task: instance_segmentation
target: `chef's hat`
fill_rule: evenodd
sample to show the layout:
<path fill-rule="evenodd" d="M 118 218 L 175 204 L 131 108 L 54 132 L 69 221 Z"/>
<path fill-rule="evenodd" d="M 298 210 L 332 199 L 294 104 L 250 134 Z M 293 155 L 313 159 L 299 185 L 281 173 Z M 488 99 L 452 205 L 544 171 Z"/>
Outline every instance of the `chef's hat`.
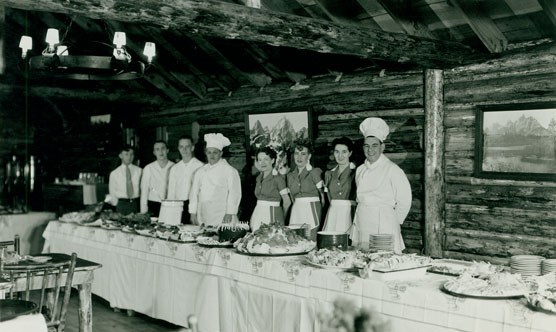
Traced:
<path fill-rule="evenodd" d="M 231 143 L 229 139 L 221 134 L 222 133 L 210 133 L 204 135 L 204 139 L 206 143 L 206 147 L 209 148 L 216 148 L 222 151 L 224 147 L 229 146 Z"/>
<path fill-rule="evenodd" d="M 380 118 L 375 117 L 371 117 L 366 119 L 360 124 L 359 128 L 364 137 L 373 136 L 380 140 L 383 143 L 389 133 L 389 128 L 385 121 Z"/>

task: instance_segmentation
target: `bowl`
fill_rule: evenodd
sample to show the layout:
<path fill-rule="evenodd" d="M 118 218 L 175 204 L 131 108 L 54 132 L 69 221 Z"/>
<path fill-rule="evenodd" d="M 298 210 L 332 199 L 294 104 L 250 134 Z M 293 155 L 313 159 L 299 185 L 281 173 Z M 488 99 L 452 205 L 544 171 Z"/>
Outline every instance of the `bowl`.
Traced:
<path fill-rule="evenodd" d="M 326 249 L 335 248 L 343 250 L 348 250 L 348 234 L 339 232 L 325 231 L 317 232 L 317 249 Z"/>

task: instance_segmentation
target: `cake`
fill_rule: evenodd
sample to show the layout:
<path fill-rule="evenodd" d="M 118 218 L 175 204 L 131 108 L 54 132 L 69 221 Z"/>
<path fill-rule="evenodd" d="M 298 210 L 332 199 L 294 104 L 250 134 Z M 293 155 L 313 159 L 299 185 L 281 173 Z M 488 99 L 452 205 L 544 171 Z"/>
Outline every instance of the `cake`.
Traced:
<path fill-rule="evenodd" d="M 277 223 L 268 225 L 264 224 L 256 231 L 248 235 L 236 242 L 237 251 L 248 253 L 265 254 L 287 254 L 304 253 L 312 250 L 315 246 L 315 242 L 303 238 L 287 227 Z"/>
<path fill-rule="evenodd" d="M 234 242 L 238 239 L 242 238 L 246 235 L 250 228 L 248 223 L 224 223 L 219 225 L 217 229 L 218 238 L 220 242 L 231 241 L 229 242 Z"/>

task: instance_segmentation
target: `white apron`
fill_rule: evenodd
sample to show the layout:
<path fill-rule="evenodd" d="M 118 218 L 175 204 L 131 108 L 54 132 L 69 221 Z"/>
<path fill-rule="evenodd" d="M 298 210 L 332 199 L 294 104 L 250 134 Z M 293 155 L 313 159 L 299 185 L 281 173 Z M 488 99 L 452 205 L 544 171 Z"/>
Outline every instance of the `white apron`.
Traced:
<path fill-rule="evenodd" d="M 341 200 L 333 199 L 329 208 L 327 214 L 325 221 L 323 231 L 332 231 L 345 233 L 349 233 L 352 226 L 351 208 L 356 202 L 349 200 Z"/>
<path fill-rule="evenodd" d="M 225 215 L 225 211 L 221 209 L 215 209 L 215 202 L 199 202 L 198 215 L 198 221 L 207 225 L 213 226 L 217 226 L 221 224 Z M 231 223 L 235 223 L 239 222 L 237 215 L 233 214 Z"/>
<path fill-rule="evenodd" d="M 299 225 L 308 224 L 312 230 L 313 229 L 319 227 L 319 222 L 321 211 L 321 205 L 320 201 L 318 197 L 302 197 L 296 198 L 292 207 L 289 225 Z"/>
<path fill-rule="evenodd" d="M 390 204 L 374 205 L 369 203 L 361 202 L 357 205 L 351 237 L 354 245 L 362 249 L 369 249 L 369 235 L 374 234 L 393 234 L 393 251 L 400 254 L 405 247 L 401 233 L 401 226 L 397 220 L 394 208 L 394 204 Z"/>
<path fill-rule="evenodd" d="M 280 202 L 272 201 L 257 200 L 257 204 L 252 214 L 250 221 L 250 226 L 252 232 L 256 231 L 262 224 L 269 224 L 275 222 L 279 222 L 284 223 L 284 219 L 283 212 L 280 207 Z M 275 210 L 279 209 L 279 211 Z"/>

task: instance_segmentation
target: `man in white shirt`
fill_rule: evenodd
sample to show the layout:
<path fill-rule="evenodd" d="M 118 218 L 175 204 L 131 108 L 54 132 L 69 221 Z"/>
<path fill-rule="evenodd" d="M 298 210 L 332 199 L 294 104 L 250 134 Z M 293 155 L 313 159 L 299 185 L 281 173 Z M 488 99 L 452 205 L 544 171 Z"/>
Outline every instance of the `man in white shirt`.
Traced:
<path fill-rule="evenodd" d="M 128 145 L 124 145 L 120 151 L 119 156 L 122 164 L 111 172 L 109 178 L 109 194 L 112 198 L 112 202 L 116 203 L 116 211 L 124 215 L 132 213 L 137 213 L 139 209 L 140 180 L 142 171 L 140 167 L 133 165 L 134 155 L 134 149 Z"/>
<path fill-rule="evenodd" d="M 189 211 L 191 215 L 191 222 L 194 224 L 202 224 L 216 226 L 222 223 L 238 222 L 237 214 L 241 198 L 241 185 L 238 171 L 221 158 L 223 148 L 231 144 L 228 138 L 219 133 L 217 134 L 212 133 L 203 135 L 206 143 L 205 153 L 209 163 L 197 170 L 194 177 L 189 199 Z"/>
<path fill-rule="evenodd" d="M 194 147 L 193 140 L 190 136 L 184 135 L 178 141 L 178 150 L 182 158 L 183 159 L 170 169 L 168 185 L 168 194 L 167 199 L 172 200 L 179 200 L 184 201 L 181 224 L 190 224 L 190 217 L 188 209 L 189 201 L 189 196 L 194 174 L 198 169 L 204 165 L 203 163 L 193 156 Z"/>
<path fill-rule="evenodd" d="M 392 234 L 392 249 L 397 253 L 401 253 L 405 247 L 401 233 L 401 227 L 410 210 L 412 199 L 411 188 L 407 177 L 401 168 L 386 157 L 383 153 L 385 148 L 384 141 L 389 133 L 389 128 L 385 121 L 379 118 L 367 118 L 360 124 L 360 130 L 364 137 L 364 152 L 366 159 L 364 163 L 357 168 L 355 178 L 357 189 L 357 206 L 352 234 L 352 238 L 354 245 L 367 249 L 369 245 L 369 235 L 386 234 Z"/>
<path fill-rule="evenodd" d="M 156 158 L 156 160 L 143 168 L 143 174 L 141 182 L 141 200 L 140 209 L 141 213 L 149 212 L 151 216 L 158 217 L 159 215 L 162 200 L 166 198 L 167 192 L 167 186 L 169 171 L 174 164 L 173 162 L 168 160 L 167 156 L 168 152 L 168 148 L 166 142 L 162 141 L 156 141 L 153 146 L 153 153 Z"/>

